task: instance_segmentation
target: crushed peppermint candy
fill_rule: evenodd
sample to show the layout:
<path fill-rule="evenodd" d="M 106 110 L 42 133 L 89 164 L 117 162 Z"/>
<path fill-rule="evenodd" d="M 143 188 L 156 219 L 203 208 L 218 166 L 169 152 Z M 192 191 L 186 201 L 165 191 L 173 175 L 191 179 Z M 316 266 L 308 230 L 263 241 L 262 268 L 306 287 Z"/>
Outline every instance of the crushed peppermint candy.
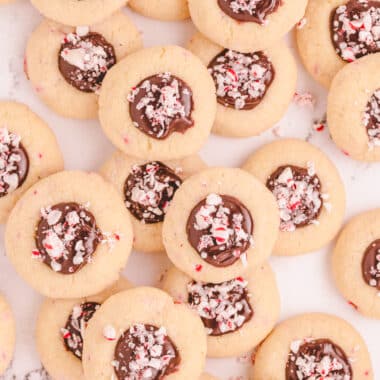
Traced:
<path fill-rule="evenodd" d="M 17 134 L 10 131 L 4 127 L 0 129 L 0 198 L 5 196 L 13 192 L 23 184 L 28 174 L 29 168 L 29 161 L 27 153 L 21 143 L 21 137 Z"/>
<path fill-rule="evenodd" d="M 70 203 L 62 203 L 47 207 L 41 209 L 41 217 L 36 230 L 35 240 L 40 259 L 55 271 L 64 274 L 72 274 L 79 270 L 85 265 L 92 260 L 92 256 L 98 245 L 102 240 L 102 234 L 96 224 L 95 218 L 86 206 L 72 202 Z"/>
<path fill-rule="evenodd" d="M 328 211 L 331 205 L 327 202 L 328 194 L 321 193 L 321 183 L 316 173 L 315 168 L 313 163 L 309 161 L 307 169 L 291 165 L 279 167 L 269 178 L 266 185 L 276 198 L 280 213 L 280 230 L 290 232 L 294 231 L 298 228 L 306 226 L 310 224 L 318 224 L 318 217 L 324 205 Z"/>
<path fill-rule="evenodd" d="M 316 99 L 312 93 L 308 91 L 300 92 L 302 91 L 297 91 L 294 95 L 294 97 L 293 98 L 295 103 L 299 106 L 304 107 L 308 107 L 312 108 L 314 107 L 316 103 Z"/>
<path fill-rule="evenodd" d="M 195 124 L 191 118 L 191 114 L 193 110 L 193 98 L 191 89 L 184 81 L 168 72 L 165 72 L 146 78 L 142 82 L 132 89 L 127 98 L 130 105 L 130 115 L 135 126 L 147 135 L 156 139 L 164 139 L 175 132 L 184 133 Z"/>
<path fill-rule="evenodd" d="M 162 222 L 175 193 L 182 184 L 181 178 L 170 168 L 161 162 L 155 161 L 140 165 L 134 165 L 130 174 L 127 178 L 124 186 L 125 204 L 128 210 L 139 220 L 144 223 L 150 224 Z"/>
<path fill-rule="evenodd" d="M 240 201 L 233 197 L 226 195 L 220 195 L 213 193 L 197 204 L 190 214 L 187 223 L 187 231 L 188 239 L 193 248 L 198 252 L 201 258 L 210 264 L 219 267 L 223 267 L 231 265 L 244 256 L 249 247 L 253 245 L 253 221 L 250 212 Z"/>
<path fill-rule="evenodd" d="M 76 32 L 65 35 L 59 54 L 59 70 L 67 82 L 79 90 L 85 92 L 97 92 L 100 88 L 103 80 L 107 72 L 116 62 L 116 56 L 113 46 L 101 35 L 90 31 L 88 27 L 77 27 Z"/>
<path fill-rule="evenodd" d="M 217 0 L 220 7 L 226 14 L 235 19 L 241 22 L 255 22 L 261 24 L 266 24 L 267 22 L 266 17 L 270 14 L 275 12 L 282 3 L 282 0 Z"/>
<path fill-rule="evenodd" d="M 331 29 L 332 41 L 338 55 L 344 60 L 350 62 L 368 54 L 375 53 L 380 51 L 380 2 L 372 0 L 350 0 L 345 4 L 341 5 L 335 9 L 332 15 L 332 21 Z"/>
<path fill-rule="evenodd" d="M 226 107 L 234 108 L 240 110 L 249 110 L 254 108 L 261 102 L 274 79 L 275 73 L 274 68 L 268 57 L 263 52 L 247 53 L 241 53 L 231 50 L 225 49 L 212 60 L 208 66 L 208 69 L 215 82 L 218 102 Z"/>
<path fill-rule="evenodd" d="M 380 146 L 380 89 L 377 89 L 370 98 L 363 116 L 363 123 L 366 128 L 367 133 L 369 141 L 368 142 L 369 150 Z"/>
<path fill-rule="evenodd" d="M 114 359 L 111 364 L 114 368 L 114 371 L 118 380 L 141 380 L 162 379 L 168 375 L 177 371 L 181 361 L 179 353 L 175 345 L 167 334 L 166 328 L 162 327 L 159 328 L 151 325 L 143 324 L 135 324 L 122 334 L 116 345 Z"/>
<path fill-rule="evenodd" d="M 206 284 L 194 281 L 187 284 L 188 295 L 188 301 L 191 307 L 196 310 L 203 322 L 208 335 L 217 336 L 233 332 L 239 329 L 253 317 L 253 311 L 249 301 L 249 296 L 247 287 L 249 283 L 239 276 L 239 278 L 218 284 Z"/>
<path fill-rule="evenodd" d="M 318 339 L 316 340 L 309 338 L 301 340 L 296 340 L 291 342 L 289 356 L 286 367 L 286 380 L 353 380 L 353 375 L 350 362 L 345 353 L 341 348 L 331 341 L 327 339 Z"/>
<path fill-rule="evenodd" d="M 84 332 L 86 328 L 88 323 L 100 306 L 100 303 L 90 302 L 85 302 L 79 305 L 75 305 L 66 323 L 65 327 L 61 328 L 61 332 L 66 349 L 76 356 L 80 360 L 82 359 L 83 347 L 83 340 Z"/>

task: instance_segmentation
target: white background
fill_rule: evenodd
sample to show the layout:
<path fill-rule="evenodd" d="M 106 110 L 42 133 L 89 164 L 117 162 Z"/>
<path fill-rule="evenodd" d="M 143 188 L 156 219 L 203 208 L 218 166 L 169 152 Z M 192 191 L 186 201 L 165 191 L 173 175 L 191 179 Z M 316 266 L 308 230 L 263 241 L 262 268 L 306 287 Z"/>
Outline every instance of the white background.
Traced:
<path fill-rule="evenodd" d="M 28 82 L 23 71 L 23 59 L 26 42 L 30 34 L 39 22 L 40 17 L 27 1 L 20 0 L 0 8 L 0 99 L 13 99 L 26 103 L 45 120 L 55 132 L 64 155 L 66 169 L 96 170 L 114 149 L 103 134 L 97 122 L 81 122 L 65 119 L 56 115 L 41 103 Z M 284 136 L 296 137 L 307 140 L 321 148 L 336 164 L 343 178 L 347 192 L 348 207 L 346 219 L 363 210 L 379 207 L 380 165 L 358 163 L 343 155 L 333 144 L 327 131 L 317 132 L 313 129 L 313 120 L 323 117 L 326 105 L 326 91 L 312 81 L 299 64 L 298 92 L 312 92 L 316 101 L 315 107 L 292 104 L 287 114 L 277 126 L 261 136 L 242 140 L 221 138 L 212 136 L 202 150 L 201 155 L 209 165 L 226 166 L 240 166 L 255 149 L 265 143 Z M 379 322 L 366 319 L 352 309 L 336 290 L 331 275 L 330 261 L 331 245 L 322 251 L 295 258 L 271 258 L 271 263 L 276 273 L 282 298 L 282 320 L 297 313 L 318 311 L 333 313 L 350 321 L 364 337 L 370 350 L 377 379 L 380 379 L 380 335 Z M 5 256 L 3 244 L 3 229 L 1 229 L 0 244 L 0 289 L 8 298 L 15 312 L 17 320 L 17 347 L 14 363 L 3 379 L 41 380 L 45 377 L 38 371 L 26 374 L 30 371 L 41 367 L 34 345 L 34 324 L 41 297 L 28 287 L 17 275 Z M 191 22 L 167 23 L 147 19 L 129 12 L 143 34 L 146 46 L 162 44 L 174 44 L 185 45 L 194 31 Z M 125 272 L 131 281 L 136 284 L 155 285 L 163 269 L 170 265 L 164 256 L 133 253 Z M 249 365 L 245 359 L 208 360 L 207 369 L 222 380 L 240 380 L 247 379 Z M 295 54 L 293 37 L 289 35 L 289 42 Z"/>

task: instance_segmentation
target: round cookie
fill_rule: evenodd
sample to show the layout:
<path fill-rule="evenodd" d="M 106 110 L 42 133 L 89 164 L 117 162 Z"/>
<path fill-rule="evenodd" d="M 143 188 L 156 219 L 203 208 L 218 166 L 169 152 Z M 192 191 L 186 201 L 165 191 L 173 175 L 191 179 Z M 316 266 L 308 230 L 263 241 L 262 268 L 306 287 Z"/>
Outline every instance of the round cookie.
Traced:
<path fill-rule="evenodd" d="M 190 277 L 197 281 L 218 283 L 232 279 L 250 271 L 270 256 L 277 237 L 279 218 L 277 207 L 274 197 L 257 179 L 240 169 L 220 168 L 212 168 L 195 175 L 186 180 L 176 193 L 166 216 L 163 227 L 163 241 L 169 258 L 177 268 L 184 272 Z"/>
<path fill-rule="evenodd" d="M 245 276 L 241 276 L 222 283 L 216 284 L 197 282 L 173 267 L 165 274 L 161 286 L 166 291 L 177 301 L 187 304 L 198 313 L 202 320 L 208 337 L 207 346 L 207 357 L 225 357 L 242 355 L 255 347 L 268 335 L 275 325 L 279 317 L 280 309 L 280 298 L 274 274 L 268 263 L 256 267 Z"/>
<path fill-rule="evenodd" d="M 327 121 L 332 139 L 341 150 L 354 159 L 366 161 L 380 161 L 380 80 L 376 74 L 380 64 L 380 53 L 366 56 L 343 68 L 335 77 L 331 85 L 328 97 L 327 116 Z"/>
<path fill-rule="evenodd" d="M 30 37 L 27 45 L 25 61 L 25 71 L 37 94 L 49 107 L 62 116 L 80 119 L 96 119 L 98 112 L 98 94 L 105 75 L 112 66 L 126 56 L 142 47 L 141 35 L 128 16 L 119 11 L 101 23 L 88 27 L 83 26 L 75 28 L 62 25 L 50 20 L 45 19 L 35 30 Z"/>
<path fill-rule="evenodd" d="M 190 41 L 189 50 L 198 56 L 208 68 L 214 80 L 217 91 L 217 97 L 218 101 L 216 119 L 212 131 L 221 135 L 235 137 L 245 137 L 257 135 L 271 127 L 281 119 L 293 98 L 296 89 L 297 69 L 295 61 L 288 47 L 281 41 L 272 46 L 264 51 L 245 53 L 241 53 L 227 49 L 215 44 L 198 32 Z"/>
<path fill-rule="evenodd" d="M 42 120 L 26 106 L 20 103 L 4 101 L 0 103 L 0 160 L 4 162 L 4 166 L 0 171 L 0 223 L 4 223 L 16 202 L 27 189 L 40 179 L 63 169 L 63 160 L 61 152 L 55 136 L 46 123 Z"/>
<path fill-rule="evenodd" d="M 309 0 L 305 16 L 305 25 L 297 30 L 297 42 L 300 55 L 305 66 L 312 77 L 325 87 L 329 87 L 336 73 L 348 63 L 370 53 L 380 51 L 380 35 L 378 31 L 380 24 L 380 0 L 365 1 L 355 0 L 333 0 L 329 1 Z M 323 58 L 320 56 L 323 51 Z"/>
<path fill-rule="evenodd" d="M 335 316 L 318 313 L 311 313 L 297 316 L 287 320 L 278 325 L 264 342 L 260 345 L 255 357 L 255 362 L 250 379 L 261 380 L 287 380 L 308 379 L 364 379 L 372 380 L 374 376 L 368 351 L 365 343 L 357 331 L 345 321 Z"/>
<path fill-rule="evenodd" d="M 261 0 L 245 0 L 241 1 L 227 0 L 188 0 L 192 20 L 201 33 L 216 43 L 226 48 L 235 50 L 245 53 L 262 50 L 276 43 L 301 19 L 305 11 L 307 0 L 299 0 L 287 1 L 275 0 L 271 1 Z"/>
<path fill-rule="evenodd" d="M 111 296 L 117 293 L 131 288 L 131 284 L 126 279 L 121 277 L 115 284 L 101 293 L 91 297 L 70 300 L 54 299 L 46 299 L 40 309 L 36 327 L 36 341 L 37 349 L 43 365 L 46 370 L 53 379 L 66 379 L 85 380 L 84 376 L 82 364 L 83 336 L 85 327 L 89 321 L 103 302 Z"/>
<path fill-rule="evenodd" d="M 126 5 L 126 0 L 45 0 L 31 0 L 31 3 L 46 17 L 62 24 L 72 26 L 91 25 L 100 22 L 122 7 Z"/>
<path fill-rule="evenodd" d="M 135 11 L 145 16 L 165 21 L 185 20 L 190 17 L 187 2 L 187 0 L 130 0 L 128 5 Z"/>
<path fill-rule="evenodd" d="M 90 322 L 85 332 L 83 359 L 84 373 L 88 379 L 106 380 L 113 378 L 121 380 L 127 378 L 145 378 L 158 378 L 157 373 L 170 380 L 192 380 L 200 377 L 205 363 L 206 349 L 206 339 L 201 320 L 184 305 L 175 304 L 172 298 L 164 292 L 154 288 L 142 287 L 122 292 L 109 298 L 100 308 Z M 128 346 L 134 341 L 134 348 L 129 350 Z M 146 360 L 136 360 L 138 354 Z M 143 341 L 148 342 L 144 348 L 140 345 Z"/>
<path fill-rule="evenodd" d="M 0 294 L 0 345 L 1 349 L 0 354 L 0 375 L 4 373 L 7 369 L 11 362 L 13 356 L 15 345 L 15 340 L 16 328 L 13 313 L 8 303 L 4 297 Z"/>
<path fill-rule="evenodd" d="M 380 210 L 376 209 L 362 213 L 356 216 L 344 227 L 339 236 L 333 252 L 332 261 L 333 272 L 336 284 L 341 293 L 348 301 L 352 305 L 361 313 L 367 317 L 380 319 L 380 301 L 379 294 L 380 284 L 379 280 L 380 276 L 379 268 L 380 256 L 378 255 L 380 239 L 379 231 L 380 223 Z"/>
<path fill-rule="evenodd" d="M 297 255 L 320 249 L 333 239 L 340 229 L 345 211 L 345 189 L 338 172 L 334 165 L 324 153 L 312 145 L 304 141 L 295 139 L 282 139 L 266 145 L 258 150 L 248 159 L 243 168 L 255 176 L 271 190 L 277 201 L 281 219 L 279 236 L 274 249 L 274 255 Z"/>
<path fill-rule="evenodd" d="M 193 156 L 180 160 L 163 162 L 142 160 L 127 156 L 120 151 L 116 151 L 103 165 L 100 170 L 103 177 L 114 185 L 130 213 L 134 232 L 134 249 L 140 252 L 159 253 L 166 251 L 162 242 L 162 223 L 168 207 L 176 191 L 181 185 L 183 180 L 189 176 L 205 168 L 206 165 L 198 155 Z"/>
<path fill-rule="evenodd" d="M 201 61 L 187 50 L 176 46 L 160 46 L 142 50 L 129 56 L 110 70 L 104 81 L 99 101 L 99 116 L 102 127 L 106 135 L 116 147 L 125 153 L 132 156 L 145 159 L 166 160 L 177 159 L 189 156 L 197 152 L 202 146 L 208 137 L 215 118 L 216 108 L 215 86 L 211 77 Z"/>
<path fill-rule="evenodd" d="M 5 234 L 5 243 L 7 255 L 22 278 L 41 294 L 51 298 L 80 298 L 99 293 L 117 280 L 126 263 L 132 247 L 132 228 L 128 213 L 114 188 L 97 174 L 74 171 L 64 171 L 46 178 L 31 187 L 16 204 L 9 217 Z"/>

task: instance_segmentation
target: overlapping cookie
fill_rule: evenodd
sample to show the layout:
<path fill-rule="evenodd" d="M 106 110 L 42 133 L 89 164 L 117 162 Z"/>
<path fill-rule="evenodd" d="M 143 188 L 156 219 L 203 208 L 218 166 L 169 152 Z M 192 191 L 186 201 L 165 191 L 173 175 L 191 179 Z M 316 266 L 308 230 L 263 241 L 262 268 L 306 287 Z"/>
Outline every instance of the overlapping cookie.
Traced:
<path fill-rule="evenodd" d="M 0 159 L 1 163 L 0 168 L 0 222 L 4 223 L 16 202 L 26 190 L 39 180 L 47 176 L 63 169 L 63 160 L 59 145 L 54 134 L 43 120 L 42 120 L 26 106 L 19 103 L 2 101 L 0 104 Z"/>
<path fill-rule="evenodd" d="M 281 41 L 263 51 L 254 51 L 243 53 L 237 51 L 226 49 L 212 42 L 199 33 L 193 36 L 189 44 L 189 50 L 198 56 L 208 68 L 215 84 L 218 104 L 216 118 L 213 128 L 213 132 L 226 136 L 237 137 L 244 137 L 257 135 L 271 127 L 281 119 L 293 98 L 295 91 L 297 76 L 297 70 L 295 60 L 286 45 Z"/>
<path fill-rule="evenodd" d="M 80 298 L 98 293 L 110 286 L 117 280 L 128 259 L 132 247 L 133 233 L 128 213 L 114 188 L 97 174 L 74 171 L 64 171 L 48 177 L 31 187 L 16 204 L 8 220 L 5 236 L 6 254 L 21 277 L 40 293 L 51 298 Z"/>
<path fill-rule="evenodd" d="M 257 346 L 270 332 L 276 323 L 280 313 L 280 302 L 279 295 L 274 274 L 268 264 L 264 263 L 250 271 L 247 275 L 237 277 L 221 283 L 207 283 L 194 280 L 174 267 L 169 270 L 164 276 L 161 286 L 166 291 L 177 301 L 189 305 L 201 318 L 207 334 L 207 355 L 211 357 L 225 357 L 242 355 Z"/>
<path fill-rule="evenodd" d="M 184 305 L 174 303 L 172 298 L 164 292 L 154 288 L 143 287 L 129 290 L 116 294 L 107 300 L 99 309 L 89 323 L 85 333 L 83 356 L 84 373 L 87 379 L 107 380 L 111 378 L 122 380 L 127 378 L 136 379 L 150 379 L 169 378 L 175 380 L 194 380 L 200 377 L 204 368 L 206 352 L 206 339 L 201 320 Z"/>
<path fill-rule="evenodd" d="M 162 162 L 158 161 L 148 161 L 127 156 L 118 150 L 111 157 L 101 168 L 100 171 L 104 178 L 114 185 L 130 214 L 134 232 L 134 248 L 138 251 L 152 253 L 159 253 L 165 251 L 162 241 L 162 225 L 171 202 L 176 192 L 182 184 L 183 180 L 189 176 L 205 168 L 206 164 L 196 155 L 180 160 Z"/>
<path fill-rule="evenodd" d="M 198 152 L 208 137 L 215 118 L 216 108 L 215 86 L 207 70 L 199 59 L 190 52 L 177 46 L 159 46 L 139 51 L 129 56 L 110 70 L 103 83 L 99 101 L 99 116 L 102 127 L 106 135 L 117 148 L 129 155 L 140 158 L 158 160 L 167 160 L 184 158 Z"/>
<path fill-rule="evenodd" d="M 139 31 L 125 14 L 118 12 L 98 24 L 87 24 L 87 26 L 70 27 L 45 19 L 35 30 L 30 37 L 27 45 L 25 61 L 25 71 L 37 94 L 49 107 L 62 116 L 81 119 L 96 119 L 98 112 L 98 95 L 104 78 L 108 71 L 119 61 L 127 55 L 142 47 L 141 37 Z"/>

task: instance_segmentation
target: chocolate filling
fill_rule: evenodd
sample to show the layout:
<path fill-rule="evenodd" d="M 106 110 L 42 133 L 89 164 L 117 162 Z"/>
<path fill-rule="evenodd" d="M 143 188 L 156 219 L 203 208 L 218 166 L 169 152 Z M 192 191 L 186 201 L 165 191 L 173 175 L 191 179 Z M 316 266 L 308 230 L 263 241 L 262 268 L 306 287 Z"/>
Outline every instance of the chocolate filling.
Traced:
<path fill-rule="evenodd" d="M 239 277 L 237 279 L 217 284 L 213 284 L 209 283 L 205 284 L 193 281 L 188 284 L 188 301 L 191 307 L 196 310 L 203 322 L 209 336 L 218 336 L 234 332 L 241 328 L 247 322 L 253 317 L 253 311 L 249 301 L 247 289 L 247 283 L 244 279 Z"/>
<path fill-rule="evenodd" d="M 123 333 L 116 345 L 113 364 L 115 373 L 118 380 L 123 380 L 127 379 L 136 380 L 142 379 L 147 380 L 162 380 L 168 375 L 177 371 L 181 361 L 180 355 L 175 345 L 166 333 L 166 329 L 162 327 L 160 328 L 147 324 L 137 324 L 130 327 L 130 329 Z"/>
<path fill-rule="evenodd" d="M 297 228 L 304 227 L 316 221 L 321 213 L 323 203 L 321 191 L 321 183 L 318 177 L 314 172 L 314 168 L 310 167 L 307 169 L 292 165 L 279 167 L 275 172 L 271 174 L 267 181 L 266 186 L 275 195 L 280 212 L 280 217 L 281 221 L 280 228 L 283 231 L 293 231 Z"/>
<path fill-rule="evenodd" d="M 83 337 L 84 331 L 88 323 L 100 306 L 100 304 L 95 302 L 85 302 L 80 305 L 75 306 L 66 323 L 65 327 L 61 329 L 64 344 L 67 350 L 74 354 L 78 359 L 82 360 L 83 344 Z"/>
<path fill-rule="evenodd" d="M 55 271 L 64 274 L 72 274 L 84 267 L 87 263 L 91 261 L 92 256 L 102 239 L 102 234 L 96 224 L 94 216 L 83 206 L 73 202 L 68 203 L 60 203 L 53 206 L 45 208 L 41 210 L 41 217 L 36 229 L 35 242 L 39 252 L 39 256 L 45 264 Z"/>
<path fill-rule="evenodd" d="M 241 53 L 226 49 L 212 59 L 208 67 L 210 73 L 214 80 L 216 86 L 218 103 L 230 108 L 246 110 L 250 110 L 256 107 L 264 97 L 268 89 L 272 83 L 275 75 L 274 67 L 268 58 L 263 52 L 247 53 Z"/>
<path fill-rule="evenodd" d="M 21 143 L 21 139 L 19 135 L 8 131 L 6 128 L 0 128 L 0 198 L 5 196 L 13 192 L 23 184 L 28 174 L 29 168 L 29 159 L 26 151 Z"/>
<path fill-rule="evenodd" d="M 362 261 L 362 275 L 364 280 L 367 284 L 380 290 L 380 239 L 377 239 L 369 245 L 364 253 Z"/>
<path fill-rule="evenodd" d="M 338 346 L 328 339 L 320 339 L 303 342 L 293 342 L 292 347 L 286 367 L 286 380 L 296 380 L 305 379 L 322 380 L 326 379 L 343 380 L 351 380 L 353 375 L 351 366 L 345 352 Z"/>
<path fill-rule="evenodd" d="M 232 265 L 243 256 L 251 245 L 253 229 L 254 224 L 249 210 L 236 198 L 226 195 L 210 194 L 207 198 L 198 203 L 191 212 L 187 222 L 187 232 L 188 240 L 191 245 L 207 263 L 217 267 L 226 267 Z"/>
<path fill-rule="evenodd" d="M 369 140 L 369 146 L 372 147 L 376 146 L 380 146 L 380 89 L 377 89 L 372 95 L 368 103 L 364 114 L 363 121 L 364 125 L 366 129 Z"/>
<path fill-rule="evenodd" d="M 222 11 L 230 17 L 240 22 L 254 22 L 260 24 L 264 24 L 267 16 L 272 13 L 276 12 L 280 5 L 282 5 L 282 0 L 218 0 L 218 4 Z"/>
<path fill-rule="evenodd" d="M 97 33 L 91 32 L 83 36 L 76 33 L 71 33 L 66 36 L 59 52 L 58 63 L 59 70 L 64 78 L 70 85 L 83 92 L 89 93 L 96 92 L 101 86 L 103 80 L 107 72 L 116 62 L 116 55 L 113 46 L 101 35 Z"/>
<path fill-rule="evenodd" d="M 145 79 L 134 88 L 128 96 L 130 116 L 136 128 L 153 138 L 159 140 L 168 138 L 173 132 L 184 133 L 195 124 L 191 117 L 193 109 L 193 100 L 192 91 L 188 85 L 181 79 L 168 73 L 161 73 Z"/>
<path fill-rule="evenodd" d="M 380 2 L 376 1 L 368 1 L 350 0 L 345 4 L 338 7 L 331 13 L 331 37 L 333 45 L 338 55 L 344 60 L 350 62 L 368 54 L 375 53 L 380 51 Z"/>
<path fill-rule="evenodd" d="M 153 161 L 140 166 L 136 165 L 132 168 L 132 172 L 126 179 L 124 187 L 125 202 L 126 206 L 133 216 L 144 223 L 150 224 L 162 222 L 175 193 L 182 184 L 181 178 L 177 176 L 173 170 L 161 162 Z"/>

